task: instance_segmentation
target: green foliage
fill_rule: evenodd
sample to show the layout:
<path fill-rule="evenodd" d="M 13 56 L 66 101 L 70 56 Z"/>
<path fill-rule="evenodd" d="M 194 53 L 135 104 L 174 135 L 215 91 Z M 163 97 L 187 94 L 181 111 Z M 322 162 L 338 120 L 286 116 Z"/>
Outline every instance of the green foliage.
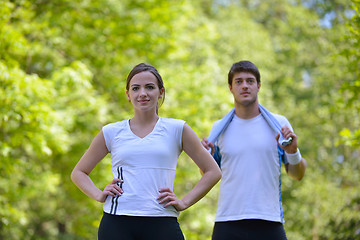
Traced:
<path fill-rule="evenodd" d="M 348 47 L 341 48 L 341 55 L 345 57 L 348 63 L 346 67 L 347 72 L 349 72 L 349 77 L 342 84 L 341 88 L 339 89 L 340 95 L 338 100 L 341 104 L 347 114 L 351 113 L 350 117 L 354 116 L 358 116 L 360 109 L 360 102 L 359 104 L 360 96 L 360 54 L 358 50 L 360 47 L 360 1 L 354 0 L 353 3 L 354 15 L 351 20 L 347 24 L 348 31 L 343 41 L 344 45 Z M 352 121 L 350 125 L 343 129 L 340 134 L 342 138 L 340 143 L 344 143 L 349 146 L 356 148 L 360 147 L 360 136 L 359 121 Z"/>
<path fill-rule="evenodd" d="M 160 111 L 161 116 L 185 119 L 200 137 L 207 136 L 213 122 L 223 116 L 232 106 L 232 99 L 227 87 L 227 73 L 232 63 L 244 59 L 251 60 L 259 66 L 262 77 L 260 102 L 272 111 L 285 115 L 291 122 L 299 139 L 301 153 L 308 161 L 308 169 L 303 182 L 295 182 L 284 175 L 282 185 L 287 234 L 289 239 L 358 239 L 360 235 L 359 205 L 360 157 L 359 78 L 360 72 L 360 35 L 359 0 L 352 0 L 351 7 L 340 1 L 234 1 L 144 0 L 58 1 L 0 0 L 0 239 L 95 239 L 103 207 L 79 191 L 70 180 L 70 172 L 103 125 L 131 117 L 132 109 L 125 96 L 125 79 L 132 66 L 140 62 L 147 62 L 156 66 L 165 80 L 166 100 Z M 180 214 L 179 222 L 187 239 L 210 239 L 215 214 L 218 189 L 216 187 L 200 202 Z M 182 198 L 200 178 L 198 167 L 183 153 L 179 160 L 175 186 L 175 193 Z M 112 179 L 109 155 L 90 174 L 96 185 L 102 188 Z M 323 26 L 324 17 L 335 13 L 329 28 Z M 349 12 L 354 14 L 347 18 Z"/>

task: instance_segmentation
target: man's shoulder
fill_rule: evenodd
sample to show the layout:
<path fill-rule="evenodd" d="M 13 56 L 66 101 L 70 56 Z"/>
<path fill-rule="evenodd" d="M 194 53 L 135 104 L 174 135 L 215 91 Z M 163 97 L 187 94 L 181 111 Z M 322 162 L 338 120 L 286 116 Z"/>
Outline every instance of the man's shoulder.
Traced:
<path fill-rule="evenodd" d="M 290 123 L 288 119 L 284 116 L 279 114 L 273 113 L 272 113 L 275 118 L 280 124 L 282 126 L 287 126 L 291 128 L 292 128 Z"/>
<path fill-rule="evenodd" d="M 273 115 L 276 119 L 276 120 L 281 121 L 286 120 L 288 119 L 284 116 L 280 114 L 274 113 L 272 113 Z"/>

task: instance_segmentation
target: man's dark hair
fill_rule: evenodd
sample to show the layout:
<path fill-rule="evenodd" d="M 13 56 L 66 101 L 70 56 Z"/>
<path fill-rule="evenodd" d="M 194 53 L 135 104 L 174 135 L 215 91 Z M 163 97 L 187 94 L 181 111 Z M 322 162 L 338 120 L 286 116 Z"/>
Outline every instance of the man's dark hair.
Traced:
<path fill-rule="evenodd" d="M 242 72 L 246 72 L 250 73 L 254 75 L 258 84 L 260 83 L 260 73 L 256 65 L 249 61 L 240 61 L 233 64 L 228 74 L 228 84 L 231 85 L 232 85 L 232 80 L 235 74 L 238 73 Z"/>

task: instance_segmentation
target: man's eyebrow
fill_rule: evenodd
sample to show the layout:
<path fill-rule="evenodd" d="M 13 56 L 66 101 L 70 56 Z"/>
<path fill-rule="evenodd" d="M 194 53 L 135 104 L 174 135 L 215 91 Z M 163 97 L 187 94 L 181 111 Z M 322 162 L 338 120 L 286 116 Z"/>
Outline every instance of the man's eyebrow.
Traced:
<path fill-rule="evenodd" d="M 235 78 L 235 80 L 240 79 L 257 79 L 254 77 L 248 77 L 244 78 L 240 77 L 236 77 L 238 78 Z"/>

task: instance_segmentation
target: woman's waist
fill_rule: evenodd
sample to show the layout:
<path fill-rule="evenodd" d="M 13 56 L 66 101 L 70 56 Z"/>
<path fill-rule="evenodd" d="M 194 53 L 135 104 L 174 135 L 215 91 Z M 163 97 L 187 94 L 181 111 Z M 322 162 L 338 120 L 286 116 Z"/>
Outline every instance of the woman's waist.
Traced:
<path fill-rule="evenodd" d="M 147 197 L 150 198 L 157 197 L 161 188 L 167 187 L 173 189 L 174 182 L 175 176 L 175 170 L 170 169 L 158 168 L 133 168 L 125 166 L 119 166 L 114 173 L 113 170 L 113 177 L 121 179 L 124 181 L 120 185 L 124 192 L 123 195 Z"/>
<path fill-rule="evenodd" d="M 174 175 L 176 171 L 176 168 L 164 167 L 144 166 L 138 166 L 122 164 L 118 164 L 112 167 L 112 172 L 115 178 L 116 177 L 121 177 L 121 173 L 123 175 L 127 174 L 125 175 L 129 176 L 134 175 L 143 174 L 147 176 L 150 175 L 154 175 L 154 174 L 162 176 L 163 175 Z"/>
<path fill-rule="evenodd" d="M 151 196 L 144 194 L 126 194 L 124 191 L 124 194 L 120 196 L 114 197 L 108 196 L 104 204 L 104 211 L 110 214 L 122 215 L 139 216 L 171 216 L 178 217 L 178 211 L 172 206 L 164 208 L 164 203 L 161 205 L 157 199 L 157 196 Z"/>

